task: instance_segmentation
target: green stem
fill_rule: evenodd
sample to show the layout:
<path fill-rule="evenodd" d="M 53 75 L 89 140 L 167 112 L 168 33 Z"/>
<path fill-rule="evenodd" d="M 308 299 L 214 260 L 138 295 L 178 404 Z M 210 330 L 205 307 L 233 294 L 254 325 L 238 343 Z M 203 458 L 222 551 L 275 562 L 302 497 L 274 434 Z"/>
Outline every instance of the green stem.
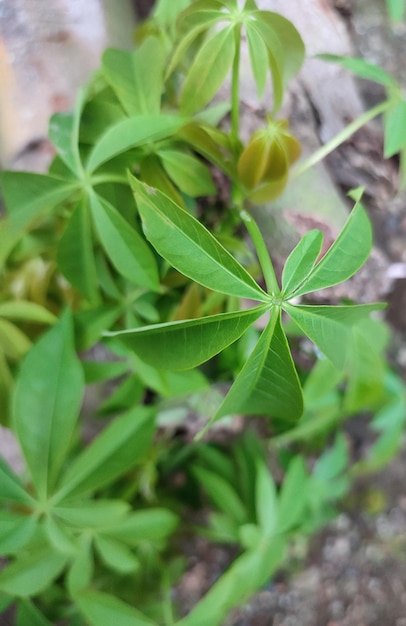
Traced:
<path fill-rule="evenodd" d="M 102 174 L 96 175 L 91 177 L 91 182 L 93 186 L 100 184 L 111 183 L 117 183 L 126 185 L 130 185 L 127 177 L 122 175 L 117 174 Z"/>
<path fill-rule="evenodd" d="M 388 110 L 393 104 L 393 100 L 389 99 L 382 102 L 367 111 L 360 116 L 347 126 L 340 132 L 308 158 L 301 162 L 291 170 L 291 178 L 295 178 L 299 176 L 322 160 L 349 138 L 358 130 L 369 121 Z"/>
<path fill-rule="evenodd" d="M 232 70 L 231 106 L 231 118 L 232 136 L 235 144 L 237 144 L 239 137 L 239 128 L 240 106 L 239 92 L 240 66 L 241 35 L 241 25 L 239 28 L 235 27 L 235 53 Z"/>
<path fill-rule="evenodd" d="M 240 211 L 240 216 L 250 235 L 255 246 L 258 257 L 262 270 L 269 295 L 278 295 L 280 291 L 276 276 L 268 250 L 261 232 L 253 217 L 244 209 Z"/>

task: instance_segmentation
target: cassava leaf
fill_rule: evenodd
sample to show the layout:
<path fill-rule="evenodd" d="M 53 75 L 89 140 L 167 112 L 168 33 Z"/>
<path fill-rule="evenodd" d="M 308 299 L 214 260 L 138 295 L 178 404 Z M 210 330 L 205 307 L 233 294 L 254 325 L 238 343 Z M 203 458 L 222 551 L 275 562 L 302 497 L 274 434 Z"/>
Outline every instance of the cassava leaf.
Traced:
<path fill-rule="evenodd" d="M 16 626 L 52 626 L 51 622 L 46 618 L 34 604 L 27 600 L 19 600 L 18 607 L 16 619 Z"/>
<path fill-rule="evenodd" d="M 180 99 L 181 111 L 186 114 L 191 114 L 204 107 L 213 97 L 217 92 L 223 83 L 231 67 L 235 52 L 235 42 L 234 27 L 230 25 L 218 32 L 209 39 L 201 46 L 187 75 L 181 94 Z"/>
<path fill-rule="evenodd" d="M 57 578 L 64 568 L 67 562 L 67 557 L 56 552 L 40 549 L 15 561 L 0 572 L 0 591 L 14 596 L 27 597 L 37 594 L 47 588 L 55 578 Z"/>
<path fill-rule="evenodd" d="M 161 159 L 165 170 L 174 183 L 178 186 L 181 191 L 193 197 L 212 195 L 216 193 L 216 189 L 209 171 L 207 167 L 201 161 L 191 154 L 181 150 L 165 148 L 167 149 L 162 149 L 157 152 Z"/>
<path fill-rule="evenodd" d="M 4 171 L 1 176 L 2 189 L 10 223 L 15 230 L 19 232 L 31 225 L 34 221 L 50 212 L 55 206 L 67 198 L 76 189 L 76 184 L 53 176 L 41 174 L 13 171 Z"/>
<path fill-rule="evenodd" d="M 276 527 L 278 510 L 278 506 L 275 482 L 264 460 L 258 459 L 256 463 L 255 499 L 257 523 L 261 529 L 263 536 L 269 539 L 278 530 Z"/>
<path fill-rule="evenodd" d="M 177 516 L 169 510 L 156 508 L 134 512 L 117 521 L 112 525 L 103 527 L 100 531 L 103 535 L 117 539 L 132 547 L 137 547 L 140 543 L 147 542 L 154 544 L 159 543 L 173 533 L 177 526 L 179 521 Z"/>
<path fill-rule="evenodd" d="M 249 415 L 266 415 L 285 420 L 289 423 L 296 421 L 301 415 L 303 410 L 303 404 L 301 388 L 286 339 L 280 323 L 279 312 L 275 309 L 271 314 L 271 319 L 262 334 L 256 346 L 237 377 L 233 385 L 215 415 L 206 428 L 223 416 L 238 413 Z"/>
<path fill-rule="evenodd" d="M 391 75 L 386 72 L 380 67 L 361 58 L 342 56 L 331 54 L 322 54 L 317 57 L 326 61 L 338 63 L 358 76 L 364 79 L 373 81 L 390 88 L 396 88 L 397 84 Z"/>
<path fill-rule="evenodd" d="M 365 262 L 369 255 L 372 245 L 372 231 L 370 222 L 366 212 L 358 200 L 339 236 L 321 260 L 314 267 L 300 287 L 292 293 L 295 297 L 338 284 L 346 280 L 356 273 Z"/>
<path fill-rule="evenodd" d="M 182 273 L 210 289 L 238 297 L 255 299 L 265 302 L 269 300 L 267 295 L 247 272 L 228 252 L 203 225 L 159 191 L 150 188 L 131 176 L 130 181 L 133 189 L 146 236 L 161 256 Z"/>
<path fill-rule="evenodd" d="M 239 496 L 229 482 L 219 476 L 215 473 L 200 466 L 194 464 L 192 472 L 202 486 L 213 503 L 222 511 L 234 520 L 239 525 L 243 524 L 247 522 L 247 511 Z"/>
<path fill-rule="evenodd" d="M 384 145 L 384 157 L 389 158 L 401 151 L 406 145 L 406 100 L 402 100 L 387 111 L 384 116 L 384 134 L 385 138 Z"/>
<path fill-rule="evenodd" d="M 323 235 L 321 231 L 315 230 L 311 230 L 303 237 L 289 255 L 284 266 L 282 276 L 282 287 L 284 294 L 288 294 L 297 290 L 307 278 L 312 270 L 320 253 L 323 241 Z"/>
<path fill-rule="evenodd" d="M 102 560 L 107 566 L 120 574 L 127 574 L 137 570 L 139 567 L 139 562 L 132 553 L 130 549 L 123 543 L 113 539 L 96 534 L 94 538 L 95 546 Z"/>
<path fill-rule="evenodd" d="M 79 609 L 92 626 L 110 626 L 113 624 L 116 626 L 157 626 L 153 621 L 146 617 L 140 612 L 131 606 L 111 595 L 95 591 L 86 590 L 74 595 L 74 600 Z"/>
<path fill-rule="evenodd" d="M 363 305 L 345 306 L 318 306 L 306 305 L 294 306 L 288 303 L 284 303 L 283 308 L 301 329 L 338 368 L 342 369 L 346 364 L 352 339 L 351 326 L 369 315 L 372 311 L 384 308 L 385 304 L 380 303 Z"/>
<path fill-rule="evenodd" d="M 37 527 L 38 521 L 36 517 L 32 515 L 24 515 L 13 513 L 9 511 L 0 511 L 0 554 L 5 555 L 18 554 L 21 549 L 31 540 Z"/>
<path fill-rule="evenodd" d="M 88 172 L 92 172 L 104 163 L 128 149 L 152 143 L 169 137 L 178 131 L 188 120 L 180 117 L 176 115 L 164 114 L 155 115 L 151 114 L 145 114 L 132 117 L 118 122 L 109 128 L 104 133 L 93 147 L 89 155 L 86 167 Z"/>
<path fill-rule="evenodd" d="M 133 350 L 144 361 L 148 364 L 159 369 L 172 369 L 179 370 L 193 368 L 208 360 L 235 341 L 267 310 L 267 306 L 263 305 L 249 310 L 226 313 L 189 320 L 158 324 L 130 330 L 104 333 L 106 337 L 115 337 L 127 347 Z"/>
<path fill-rule="evenodd" d="M 75 353 L 71 315 L 66 311 L 58 323 L 37 342 L 25 359 L 21 367 L 16 386 L 14 408 L 14 421 L 16 432 L 35 486 L 40 497 L 46 497 L 52 490 L 59 471 L 64 461 L 76 423 L 82 399 L 84 381 L 82 369 Z"/>
<path fill-rule="evenodd" d="M 160 110 L 161 95 L 163 90 L 163 82 L 164 66 L 166 54 L 162 43 L 157 37 L 149 37 L 134 51 L 111 49 L 106 50 L 102 59 L 103 71 L 107 81 L 113 89 L 126 112 L 129 116 L 144 114 L 158 115 Z"/>
<path fill-rule="evenodd" d="M 136 407 L 127 413 L 116 418 L 70 465 L 62 479 L 54 501 L 59 502 L 63 499 L 82 496 L 107 485 L 143 460 L 148 451 L 154 431 L 154 415 L 151 409 Z"/>
<path fill-rule="evenodd" d="M 178 622 L 176 626 L 221 626 L 224 622 L 226 616 L 230 609 L 243 603 L 256 591 L 262 587 L 284 560 L 286 547 L 285 542 L 281 537 L 266 541 L 260 541 L 255 549 L 246 552 L 235 560 L 231 566 L 218 580 L 187 616 Z"/>
<path fill-rule="evenodd" d="M 278 533 L 286 532 L 295 527 L 300 521 L 304 513 L 308 497 L 308 475 L 304 464 L 303 457 L 298 455 L 290 462 L 287 473 L 284 478 L 278 501 L 278 510 L 277 523 Z"/>
<path fill-rule="evenodd" d="M 263 39 L 256 29 L 251 27 L 250 22 L 248 22 L 246 26 L 247 41 L 251 65 L 257 88 L 258 97 L 261 98 L 265 89 L 267 76 L 269 54 L 268 49 Z"/>
<path fill-rule="evenodd" d="M 62 112 L 56 113 L 51 117 L 49 127 L 49 138 L 56 148 L 59 156 L 76 177 L 82 178 L 83 172 L 79 149 L 79 131 L 80 121 L 86 98 L 86 89 L 80 89 L 73 112 Z"/>
<path fill-rule="evenodd" d="M 92 229 L 88 203 L 83 198 L 73 212 L 65 228 L 65 230 L 59 242 L 57 253 L 57 260 L 61 271 L 75 289 L 90 301 L 95 302 L 98 298 L 98 284 L 96 268 L 92 242 Z"/>
<path fill-rule="evenodd" d="M 5 461 L 0 456 L 0 501 L 8 501 L 30 506 L 34 505 L 35 501 L 29 493 L 25 490 L 18 477 L 14 473 Z"/>
<path fill-rule="evenodd" d="M 99 237 L 108 256 L 119 273 L 135 284 L 155 291 L 159 290 L 159 279 L 157 266 L 152 252 L 143 238 L 120 214 L 111 204 L 97 195 L 92 193 L 90 197 L 90 206 L 93 218 Z"/>

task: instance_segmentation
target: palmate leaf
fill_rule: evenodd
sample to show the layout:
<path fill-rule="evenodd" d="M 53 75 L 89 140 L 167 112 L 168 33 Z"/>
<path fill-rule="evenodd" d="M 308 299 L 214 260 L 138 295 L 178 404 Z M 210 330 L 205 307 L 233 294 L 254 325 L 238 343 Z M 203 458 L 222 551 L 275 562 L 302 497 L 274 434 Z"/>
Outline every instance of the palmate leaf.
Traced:
<path fill-rule="evenodd" d="M 118 477 L 141 462 L 148 452 L 154 431 L 154 415 L 151 409 L 136 407 L 127 413 L 116 418 L 70 465 L 62 479 L 54 499 L 58 503 L 64 500 L 85 495 L 109 484 Z"/>
<path fill-rule="evenodd" d="M 213 236 L 203 225 L 159 191 L 151 188 L 130 176 L 130 182 L 134 192 L 139 212 L 141 216 L 145 235 L 161 256 L 180 272 L 209 289 L 238 297 L 255 299 L 264 302 L 269 301 L 269 296 L 265 293 L 248 273 Z"/>
<path fill-rule="evenodd" d="M 180 100 L 181 111 L 186 114 L 191 114 L 204 107 L 213 97 L 217 92 L 223 83 L 231 67 L 235 53 L 235 37 L 234 26 L 230 25 L 215 34 L 203 44 L 198 52 L 188 73 L 181 93 Z"/>
<path fill-rule="evenodd" d="M 266 46 L 268 55 L 267 64 L 271 71 L 273 87 L 274 112 L 280 108 L 287 83 L 299 70 L 304 60 L 305 50 L 303 42 L 298 32 L 291 22 L 279 14 L 268 11 L 255 11 L 251 12 L 251 19 L 246 21 L 247 37 L 249 42 L 251 62 L 258 89 L 263 86 L 263 75 L 260 71 L 260 64 L 264 59 L 264 52 L 259 40 L 263 41 Z"/>
<path fill-rule="evenodd" d="M 282 276 L 282 289 L 284 294 L 295 292 L 309 276 L 315 264 L 320 253 L 323 241 L 323 235 L 321 231 L 315 230 L 311 230 L 303 237 L 289 255 L 284 266 Z"/>
<path fill-rule="evenodd" d="M 57 149 L 58 155 L 76 177 L 81 178 L 83 171 L 79 149 L 79 129 L 81 117 L 86 100 L 86 89 L 81 89 L 78 95 L 75 107 L 73 112 L 66 112 L 56 113 L 51 117 L 49 127 L 49 137 L 51 141 Z"/>
<path fill-rule="evenodd" d="M 406 101 L 402 99 L 399 103 L 392 107 L 385 113 L 384 120 L 384 134 L 385 138 L 384 145 L 384 154 L 385 158 L 389 158 L 402 150 L 406 145 Z"/>
<path fill-rule="evenodd" d="M 103 71 L 107 81 L 115 92 L 121 104 L 128 115 L 152 114 L 157 116 L 160 110 L 161 96 L 163 89 L 163 78 L 166 53 L 162 43 L 157 37 L 149 37 L 134 51 L 110 49 L 105 52 L 102 59 Z"/>
<path fill-rule="evenodd" d="M 59 242 L 57 253 L 57 260 L 60 270 L 76 290 L 88 299 L 89 301 L 94 302 L 98 300 L 98 282 L 92 240 L 92 231 L 91 220 L 87 201 L 83 198 L 73 212 L 65 228 L 65 230 Z"/>
<path fill-rule="evenodd" d="M 56 552 L 53 552 L 47 549 L 39 549 L 28 555 L 25 555 L 15 561 L 0 572 L 0 591 L 14 596 L 27 597 L 35 595 L 48 587 L 57 578 L 64 568 L 67 562 L 67 557 Z"/>
<path fill-rule="evenodd" d="M 349 306 L 294 306 L 286 302 L 282 307 L 301 329 L 340 370 L 346 365 L 352 339 L 351 326 L 369 315 L 372 311 L 384 308 L 386 304 L 380 303 Z"/>
<path fill-rule="evenodd" d="M 360 193 L 354 191 L 354 196 L 358 200 L 339 236 L 318 264 L 314 266 L 301 285 L 290 294 L 295 297 L 338 284 L 345 281 L 356 273 L 365 262 L 369 255 L 372 245 L 372 232 L 371 225 L 365 210 L 359 202 Z"/>
<path fill-rule="evenodd" d="M 196 38 L 204 31 L 217 22 L 224 18 L 222 3 L 218 0 L 198 0 L 193 2 L 193 6 L 183 11 L 178 20 L 178 29 L 181 34 L 180 41 L 173 55 L 165 76 L 169 76 L 180 62 L 187 50 Z"/>
<path fill-rule="evenodd" d="M 146 617 L 140 612 L 133 607 L 125 603 L 113 596 L 108 594 L 95 591 L 84 591 L 74 595 L 74 600 L 76 604 L 81 612 L 92 626 L 122 626 L 157 626 L 155 622 Z"/>
<path fill-rule="evenodd" d="M 179 188 L 183 192 L 193 197 L 212 195 L 216 193 L 216 189 L 209 171 L 207 167 L 201 161 L 191 154 L 181 150 L 171 149 L 160 149 L 158 153 L 164 168 L 171 179 Z"/>
<path fill-rule="evenodd" d="M 165 114 L 146 114 L 144 115 L 138 115 L 118 122 L 109 128 L 104 133 L 93 147 L 89 155 L 86 167 L 87 171 L 91 173 L 101 165 L 107 161 L 131 148 L 137 147 L 168 138 L 178 131 L 188 120 L 175 115 Z"/>
<path fill-rule="evenodd" d="M 238 413 L 249 415 L 269 415 L 276 418 L 280 418 L 289 423 L 295 422 L 301 415 L 303 410 L 302 392 L 284 332 L 281 327 L 279 310 L 274 309 L 271 314 L 271 318 L 252 353 L 241 370 L 229 392 L 220 406 L 216 414 L 209 423 L 206 428 L 223 416 Z"/>
<path fill-rule="evenodd" d="M 28 516 L 14 513 L 6 510 L 0 512 L 0 554 L 5 555 L 18 554 L 21 549 L 30 541 L 37 527 L 38 521 L 36 517 L 32 515 Z"/>
<path fill-rule="evenodd" d="M 25 490 L 19 479 L 10 468 L 5 461 L 4 462 L 0 456 L 0 501 L 13 502 L 27 506 L 31 506 L 35 505 L 35 501 L 31 495 Z"/>
<path fill-rule="evenodd" d="M 82 398 L 84 384 L 83 373 L 75 352 L 71 317 L 66 311 L 59 322 L 38 341 L 26 357 L 21 367 L 16 386 L 14 408 L 14 422 L 17 435 L 37 492 L 41 498 L 45 498 L 52 490 L 56 478 L 65 458 L 77 420 Z"/>
<path fill-rule="evenodd" d="M 44 216 L 56 206 L 72 194 L 77 186 L 76 184 L 53 176 L 41 174 L 22 172 L 4 171 L 1 176 L 2 189 L 6 205 L 10 224 L 15 231 L 20 231 L 29 226 L 40 217 Z"/>
<path fill-rule="evenodd" d="M 16 626 L 52 626 L 51 622 L 44 616 L 34 604 L 27 600 L 20 600 L 18 603 L 18 607 L 16 621 Z"/>
<path fill-rule="evenodd" d="M 134 512 L 117 521 L 113 524 L 109 526 L 105 525 L 100 531 L 104 535 L 119 540 L 129 546 L 136 547 L 145 542 L 158 545 L 174 532 L 179 522 L 178 517 L 171 511 L 161 508 L 155 508 Z"/>
<path fill-rule="evenodd" d="M 51 324 L 55 322 L 56 318 L 52 313 L 42 306 L 33 302 L 21 300 L 14 300 L 0 303 L 0 317 L 4 317 L 11 320 L 18 321 L 24 321 L 32 323 Z"/>
<path fill-rule="evenodd" d="M 122 331 L 104 333 L 106 337 L 114 337 L 136 353 L 146 363 L 158 369 L 170 369 L 179 370 L 193 368 L 208 360 L 241 337 L 244 332 L 263 314 L 267 311 L 268 306 L 264 305 L 249 310 L 226 313 L 189 320 L 152 325 L 145 327 Z"/>
<path fill-rule="evenodd" d="M 363 59 L 354 57 L 334 55 L 335 54 L 322 54 L 317 57 L 326 61 L 338 63 L 358 76 L 364 79 L 376 82 L 388 88 L 397 88 L 397 84 L 393 77 L 382 69 L 382 68 Z"/>
<path fill-rule="evenodd" d="M 92 192 L 89 199 L 92 216 L 98 235 L 105 250 L 112 263 L 119 273 L 135 284 L 155 291 L 159 291 L 159 278 L 157 266 L 153 253 L 143 238 L 120 214 L 112 205 Z"/>
<path fill-rule="evenodd" d="M 262 587 L 284 560 L 286 547 L 283 537 L 278 537 L 274 539 L 260 541 L 255 549 L 246 552 L 236 559 L 229 569 L 225 572 L 186 617 L 177 622 L 175 626 L 221 626 L 230 609 L 243 603 L 256 591 Z"/>

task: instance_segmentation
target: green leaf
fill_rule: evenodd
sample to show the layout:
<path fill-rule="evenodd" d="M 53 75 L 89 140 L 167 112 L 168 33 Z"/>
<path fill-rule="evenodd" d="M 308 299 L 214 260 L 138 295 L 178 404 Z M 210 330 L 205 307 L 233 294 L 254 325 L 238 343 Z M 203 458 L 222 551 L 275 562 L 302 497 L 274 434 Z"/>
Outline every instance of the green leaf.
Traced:
<path fill-rule="evenodd" d="M 75 189 L 76 184 L 52 176 L 32 173 L 9 171 L 4 171 L 1 176 L 2 189 L 8 212 L 10 225 L 16 234 L 20 234 L 23 230 L 31 225 L 40 218 L 46 215 L 56 206 L 70 196 Z"/>
<path fill-rule="evenodd" d="M 288 294 L 293 292 L 300 287 L 303 282 L 307 279 L 315 264 L 322 248 L 323 238 L 322 232 L 318 230 L 311 230 L 303 237 L 292 251 L 286 261 L 282 275 L 282 286 L 284 294 Z"/>
<path fill-rule="evenodd" d="M 64 524 L 59 521 L 55 516 L 48 516 L 44 521 L 44 529 L 45 535 L 51 547 L 63 554 L 69 555 L 71 556 L 76 553 L 78 548 L 71 535 Z"/>
<path fill-rule="evenodd" d="M 338 284 L 346 280 L 356 273 L 365 262 L 370 253 L 372 245 L 372 231 L 369 219 L 361 204 L 357 202 L 339 236 L 318 264 L 314 266 L 304 283 L 294 293 L 295 297 Z"/>
<path fill-rule="evenodd" d="M 58 155 L 67 166 L 78 178 L 82 177 L 83 170 L 79 150 L 79 132 L 80 120 L 85 103 L 86 94 L 86 90 L 82 88 L 79 92 L 73 113 L 67 112 L 56 113 L 50 118 L 49 131 L 49 137 L 51 141 L 57 149 Z"/>
<path fill-rule="evenodd" d="M 268 302 L 268 297 L 248 273 L 211 234 L 208 230 L 194 218 L 157 190 L 148 187 L 133 177 L 129 179 L 134 192 L 146 237 L 157 250 L 160 255 L 179 271 L 195 281 L 213 290 L 243 298 L 249 298 Z"/>
<path fill-rule="evenodd" d="M 106 337 L 117 337 L 121 343 L 135 352 L 144 361 L 148 364 L 159 369 L 172 369 L 179 370 L 193 368 L 208 360 L 241 337 L 244 332 L 268 309 L 264 305 L 247 310 L 220 314 L 196 319 L 158 324 L 130 330 L 104 333 Z"/>
<path fill-rule="evenodd" d="M 194 475 L 207 493 L 212 502 L 222 511 L 234 520 L 239 525 L 246 523 L 248 521 L 246 508 L 236 492 L 229 482 L 220 477 L 215 473 L 197 465 L 194 465 L 192 470 Z"/>
<path fill-rule="evenodd" d="M 391 19 L 395 22 L 401 22 L 404 18 L 406 6 L 405 4 L 405 0 L 386 0 L 386 4 L 389 15 Z"/>
<path fill-rule="evenodd" d="M 23 556 L 15 561 L 0 572 L 0 591 L 11 595 L 25 597 L 36 595 L 48 587 L 54 579 L 58 577 L 66 565 L 67 557 L 55 552 L 41 549 Z"/>
<path fill-rule="evenodd" d="M 100 499 L 98 500 L 91 500 L 74 502 L 70 505 L 53 507 L 54 513 L 66 523 L 74 528 L 76 527 L 82 530 L 85 528 L 101 528 L 111 525 L 116 525 L 128 512 L 130 507 L 128 503 L 120 500 L 114 500 Z"/>
<path fill-rule="evenodd" d="M 267 415 L 292 422 L 296 421 L 301 416 L 303 408 L 302 392 L 286 338 L 280 323 L 278 310 L 274 309 L 270 321 L 261 336 L 256 346 L 237 377 L 233 385 L 209 425 L 224 416 L 239 413 L 251 415 Z"/>
<path fill-rule="evenodd" d="M 56 318 L 52 313 L 42 306 L 32 302 L 20 300 L 14 300 L 12 301 L 4 302 L 0 303 L 0 317 L 4 317 L 11 320 L 33 322 L 43 324 L 51 324 L 55 322 Z"/>
<path fill-rule="evenodd" d="M 215 95 L 223 83 L 231 67 L 235 53 L 235 41 L 234 26 L 230 25 L 218 32 L 205 42 L 200 48 L 187 75 L 180 97 L 180 102 L 181 110 L 186 114 L 191 114 L 204 107 Z"/>
<path fill-rule="evenodd" d="M 35 516 L 20 515 L 9 511 L 0 511 L 0 555 L 17 554 L 32 538 L 37 527 L 37 520 Z"/>
<path fill-rule="evenodd" d="M 104 330 L 111 327 L 123 312 L 122 306 L 103 305 L 98 307 L 77 312 L 74 317 L 77 346 L 78 350 L 86 350 L 95 344 L 100 338 Z"/>
<path fill-rule="evenodd" d="M 159 277 L 154 255 L 142 237 L 120 214 L 113 206 L 99 196 L 92 193 L 90 197 L 90 205 L 94 222 L 100 239 L 104 248 L 112 263 L 119 273 L 132 282 L 138 285 L 155 291 L 159 290 Z"/>
<path fill-rule="evenodd" d="M 289 80 L 295 76 L 299 70 L 304 60 L 305 50 L 303 42 L 298 32 L 294 26 L 290 21 L 278 14 L 268 11 L 253 11 L 253 19 L 247 23 L 248 30 L 256 31 L 268 48 L 268 64 L 271 70 L 273 86 L 274 111 L 278 110 L 282 103 L 284 91 Z"/>
<path fill-rule="evenodd" d="M 124 626 L 155 626 L 157 625 L 137 610 L 114 597 L 104 593 L 93 591 L 87 591 L 79 593 L 74 596 L 75 603 L 92 626 Z"/>
<path fill-rule="evenodd" d="M 201 0 L 193 3 L 193 7 L 185 10 L 180 16 L 178 22 L 178 30 L 182 34 L 178 45 L 175 50 L 166 73 L 167 78 L 171 74 L 195 39 L 212 25 L 224 18 L 223 7 L 222 3 L 217 0 Z"/>
<path fill-rule="evenodd" d="M 170 511 L 162 508 L 155 508 L 153 509 L 138 511 L 130 514 L 121 520 L 119 520 L 109 527 L 106 526 L 102 528 L 103 535 L 114 538 L 125 543 L 130 546 L 136 547 L 145 542 L 158 543 L 165 539 L 174 532 L 179 521 L 176 515 Z"/>
<path fill-rule="evenodd" d="M 83 534 L 80 542 L 80 546 L 68 572 L 66 582 L 69 593 L 72 595 L 86 588 L 90 585 L 92 578 L 94 569 L 94 565 L 91 541 L 91 537 Z"/>
<path fill-rule="evenodd" d="M 57 260 L 60 270 L 75 289 L 90 301 L 97 301 L 98 297 L 98 284 L 95 261 L 92 242 L 92 229 L 88 205 L 86 200 L 83 198 L 73 212 L 65 228 L 65 230 L 59 242 L 57 253 Z"/>
<path fill-rule="evenodd" d="M 368 62 L 361 58 L 342 56 L 331 54 L 322 54 L 317 57 L 326 61 L 338 63 L 363 79 L 374 81 L 386 87 L 391 88 L 397 87 L 397 84 L 391 75 L 386 72 L 380 67 L 374 64 Z"/>
<path fill-rule="evenodd" d="M 339 433 L 336 437 L 333 446 L 324 452 L 322 456 L 318 460 L 315 464 L 312 475 L 323 481 L 328 482 L 340 475 L 344 471 L 347 466 L 349 457 L 348 450 L 348 446 L 345 437 L 343 433 Z"/>
<path fill-rule="evenodd" d="M 333 363 L 337 368 L 342 369 L 346 364 L 352 339 L 351 326 L 366 317 L 373 311 L 384 307 L 386 305 L 380 303 L 364 305 L 344 306 L 295 306 L 285 303 L 283 308 L 303 331 Z"/>
<path fill-rule="evenodd" d="M 84 383 L 82 369 L 75 353 L 71 318 L 67 310 L 58 323 L 37 342 L 25 359 L 21 367 L 16 386 L 14 408 L 14 421 L 16 432 L 37 492 L 41 497 L 45 497 L 51 492 L 71 441 L 82 399 Z"/>
<path fill-rule="evenodd" d="M 142 462 L 149 449 L 154 431 L 154 415 L 151 409 L 137 407 L 127 413 L 118 417 L 72 462 L 63 478 L 55 500 L 59 502 L 63 499 L 81 496 L 89 493 L 107 485 L 132 468 Z"/>
<path fill-rule="evenodd" d="M 4 353 L 5 356 L 13 360 L 18 360 L 28 351 L 31 346 L 31 342 L 23 332 L 16 326 L 5 319 L 0 319 L 0 352 Z"/>
<path fill-rule="evenodd" d="M 263 39 L 256 29 L 251 26 L 250 22 L 247 22 L 246 27 L 246 31 L 250 61 L 257 88 L 258 98 L 262 98 L 266 84 L 268 65 L 268 49 Z"/>
<path fill-rule="evenodd" d="M 256 464 L 255 498 L 257 522 L 262 532 L 264 537 L 269 538 L 278 530 L 276 526 L 278 511 L 278 507 L 275 484 L 269 469 L 264 461 L 259 459 Z"/>
<path fill-rule="evenodd" d="M 6 462 L 0 457 L 0 500 L 14 502 L 25 505 L 31 506 L 35 505 L 35 501 L 24 488 L 17 476 L 13 472 Z"/>
<path fill-rule="evenodd" d="M 97 534 L 94 538 L 95 546 L 101 558 L 106 565 L 120 574 L 128 574 L 137 570 L 140 565 L 138 560 L 134 556 L 129 548 L 119 541 Z"/>
<path fill-rule="evenodd" d="M 384 157 L 389 158 L 401 151 L 406 145 L 406 101 L 402 100 L 387 111 L 384 116 L 384 134 L 385 138 L 384 145 Z"/>
<path fill-rule="evenodd" d="M 155 37 L 149 37 L 134 51 L 110 49 L 103 54 L 102 63 L 103 71 L 107 81 L 115 92 L 121 104 L 128 115 L 150 114 L 158 115 L 160 110 L 161 95 L 163 91 L 163 78 L 166 53 L 164 47 L 159 39 Z"/>
<path fill-rule="evenodd" d="M 51 622 L 43 615 L 35 605 L 30 602 L 26 600 L 19 600 L 18 607 L 16 619 L 16 626 L 52 626 Z"/>
<path fill-rule="evenodd" d="M 161 159 L 164 167 L 168 175 L 179 188 L 184 193 L 193 197 L 212 195 L 216 194 L 216 189 L 208 169 L 202 162 L 194 156 L 182 150 L 170 149 L 160 149 L 157 153 Z"/>
<path fill-rule="evenodd" d="M 243 604 L 252 594 L 263 586 L 284 560 L 286 548 L 285 543 L 281 537 L 268 541 L 261 541 L 254 550 L 248 551 L 234 561 L 231 566 L 217 581 L 186 617 L 177 622 L 176 626 L 221 626 L 231 608 Z"/>
<path fill-rule="evenodd" d="M 293 528 L 300 522 L 304 513 L 308 497 L 308 477 L 302 456 L 296 456 L 290 463 L 286 474 L 284 478 L 278 502 L 278 509 L 277 528 L 279 533 L 290 531 Z"/>
<path fill-rule="evenodd" d="M 89 155 L 87 163 L 87 171 L 91 173 L 102 164 L 128 149 L 145 145 L 162 140 L 171 136 L 179 130 L 187 121 L 187 120 L 176 115 L 164 114 L 155 115 L 149 114 L 132 117 L 118 122 L 106 130 L 94 146 Z"/>

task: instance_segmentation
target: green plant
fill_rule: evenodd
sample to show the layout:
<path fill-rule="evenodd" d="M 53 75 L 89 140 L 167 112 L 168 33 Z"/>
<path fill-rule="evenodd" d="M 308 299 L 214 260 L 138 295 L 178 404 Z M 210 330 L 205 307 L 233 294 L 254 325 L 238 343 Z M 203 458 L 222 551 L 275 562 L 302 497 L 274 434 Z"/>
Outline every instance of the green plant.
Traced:
<path fill-rule="evenodd" d="M 324 237 L 317 229 L 307 233 L 288 256 L 280 281 L 250 207 L 270 201 L 282 192 L 301 148 L 284 121 L 277 118 L 287 82 L 297 73 L 305 56 L 302 40 L 292 24 L 275 13 L 258 10 L 254 1 L 219 0 L 176 3 L 160 0 L 151 20 L 141 27 L 136 51 L 107 50 L 95 79 L 80 93 L 73 113 L 53 116 L 49 134 L 57 153 L 47 175 L 4 171 L 1 183 L 8 213 L 0 225 L 0 261 L 5 281 L 0 297 L 0 388 L 4 393 L 2 421 L 15 431 L 28 469 L 20 480 L 3 461 L 0 466 L 0 549 L 10 562 L 0 574 L 1 606 L 17 601 L 17 626 L 66 619 L 73 624 L 219 626 L 230 609 L 263 585 L 285 558 L 287 544 L 298 534 L 311 532 L 332 517 L 333 503 L 347 491 L 351 474 L 382 464 L 395 451 L 404 423 L 404 387 L 388 369 L 383 355 L 386 339 L 385 325 L 368 316 L 384 304 L 321 306 L 301 301 L 311 293 L 349 279 L 367 260 L 372 244 L 371 227 L 358 189 L 350 193 L 355 205 L 337 241 L 320 257 Z M 183 472 L 188 483 L 202 490 L 218 510 L 210 515 L 208 528 L 195 529 L 212 540 L 237 544 L 241 554 L 188 616 L 178 617 L 169 592 L 183 568 L 166 545 L 178 526 L 177 543 L 182 537 L 181 515 L 193 504 L 166 483 L 175 470 Z M 350 468 L 345 436 L 339 434 L 309 472 L 303 455 L 291 456 L 289 443 L 329 435 L 345 418 L 365 409 L 378 411 L 373 425 L 383 433 L 366 463 Z M 294 166 L 291 174 L 298 175 L 378 112 L 386 111 L 386 156 L 404 150 L 404 128 L 397 109 L 404 106 L 398 86 L 382 70 L 354 60 L 337 60 L 388 86 L 389 100 L 364 116 L 310 159 Z M 239 87 L 241 32 L 246 34 L 251 66 L 260 95 L 270 75 L 275 99 L 265 123 L 244 146 L 240 136 Z M 267 446 L 248 430 L 225 450 L 199 439 L 219 420 L 235 414 L 264 417 Z M 183 415 L 191 407 L 209 404 L 215 405 L 192 442 L 180 447 L 159 429 L 172 412 Z M 99 435 L 86 446 L 81 440 L 87 417 L 78 421 L 85 385 L 114 383 L 114 391 L 95 406 Z M 296 367 L 287 338 L 307 336 L 320 353 L 310 371 Z M 195 198 L 215 197 L 214 167 L 226 177 L 230 188 L 228 205 L 211 207 Z M 267 451 L 274 450 L 286 477 L 277 486 L 267 466 Z M 231 71 L 230 103 L 211 102 Z M 228 394 L 215 394 L 215 383 L 235 377 Z M 98 361 L 85 351 L 96 345 L 104 348 Z M 36 324 L 55 324 L 40 337 Z M 218 126 L 228 112 L 231 125 Z M 25 322 L 21 329 L 8 320 Z"/>

